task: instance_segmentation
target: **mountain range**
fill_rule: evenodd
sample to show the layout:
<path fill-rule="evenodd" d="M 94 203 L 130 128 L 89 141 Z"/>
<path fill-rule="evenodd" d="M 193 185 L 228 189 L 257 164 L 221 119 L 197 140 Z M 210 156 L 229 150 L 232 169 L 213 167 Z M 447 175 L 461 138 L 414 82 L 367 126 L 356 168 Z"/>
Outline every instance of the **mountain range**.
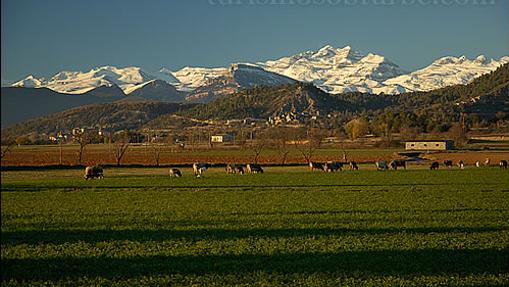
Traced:
<path fill-rule="evenodd" d="M 477 78 L 467 85 L 456 85 L 425 92 L 412 92 L 395 95 L 379 95 L 357 92 L 338 94 L 327 93 L 310 83 L 297 82 L 274 86 L 257 86 L 239 91 L 219 98 L 210 103 L 194 104 L 169 103 L 160 101 L 149 101 L 137 102 L 121 101 L 83 106 L 20 123 L 1 130 L 3 135 L 22 135 L 34 132 L 47 134 L 62 130 L 67 131 L 76 127 L 91 126 L 109 127 L 114 130 L 125 129 L 173 129 L 182 133 L 184 127 L 199 125 L 214 125 L 214 122 L 237 120 L 252 118 L 264 121 L 272 119 L 290 123 L 311 123 L 315 125 L 333 125 L 340 126 L 353 117 L 361 116 L 373 119 L 386 113 L 398 114 L 400 124 L 403 118 L 408 125 L 415 126 L 421 131 L 428 132 L 442 125 L 446 126 L 458 121 L 461 114 L 465 112 L 475 116 L 478 120 L 487 122 L 502 117 L 509 120 L 509 64 L 505 64 L 496 70 Z"/>
<path fill-rule="evenodd" d="M 79 71 L 61 71 L 49 79 L 37 78 L 32 75 L 1 89 L 2 111 L 2 128 L 14 123 L 75 107 L 90 104 L 120 101 L 150 101 L 207 103 L 242 90 L 260 86 L 277 86 L 291 84 L 298 82 L 309 83 L 328 94 L 361 93 L 393 95 L 412 92 L 429 91 L 455 85 L 466 85 L 482 75 L 492 72 L 505 63 L 509 63 L 509 55 L 498 60 L 488 59 L 482 55 L 470 60 L 464 56 L 456 57 L 450 56 L 439 58 L 428 66 L 412 72 L 405 71 L 396 64 L 383 56 L 371 53 L 364 54 L 349 47 L 337 48 L 327 45 L 316 51 L 308 51 L 294 55 L 264 62 L 231 64 L 227 67 L 212 68 L 196 67 L 186 67 L 174 72 L 164 67 L 155 73 L 146 71 L 138 67 L 119 68 L 111 66 L 98 67 L 85 72 Z"/>
<path fill-rule="evenodd" d="M 190 95 L 187 100 L 191 101 L 203 99 L 204 87 L 208 86 L 216 92 L 220 83 L 231 88 L 244 88 L 256 85 L 268 85 L 288 83 L 283 77 L 293 80 L 312 83 L 324 91 L 334 94 L 356 91 L 375 94 L 396 94 L 414 91 L 427 91 L 457 84 L 467 84 L 477 77 L 494 70 L 502 64 L 509 62 L 509 56 L 505 56 L 497 60 L 489 59 L 482 55 L 472 59 L 462 56 L 458 57 L 448 56 L 437 59 L 427 67 L 409 72 L 405 71 L 396 64 L 383 56 L 372 53 L 364 54 L 349 47 L 337 48 L 327 45 L 316 51 L 307 51 L 294 55 L 264 62 L 232 64 L 228 67 L 209 68 L 201 67 L 185 67 L 175 72 L 163 67 L 156 73 L 148 72 L 138 67 L 119 68 L 110 66 L 95 68 L 87 72 L 75 71 L 61 71 L 48 80 L 31 75 L 11 85 L 17 87 L 45 87 L 61 93 L 72 94 L 82 94 L 100 86 L 118 85 L 127 95 L 155 80 L 163 81 L 173 86 L 179 91 Z M 235 74 L 255 72 L 255 80 L 251 83 L 235 83 Z"/>

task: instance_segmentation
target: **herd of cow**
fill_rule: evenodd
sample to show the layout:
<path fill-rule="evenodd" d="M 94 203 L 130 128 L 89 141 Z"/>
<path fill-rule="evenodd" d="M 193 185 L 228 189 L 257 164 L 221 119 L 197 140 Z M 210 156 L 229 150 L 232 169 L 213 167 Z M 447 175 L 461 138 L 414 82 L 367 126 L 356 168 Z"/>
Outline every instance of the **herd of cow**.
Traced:
<path fill-rule="evenodd" d="M 309 167 L 310 171 L 319 170 L 326 172 L 342 171 L 343 167 L 347 164 L 351 170 L 358 170 L 359 168 L 355 161 L 351 161 L 346 163 L 342 162 L 329 161 L 325 163 L 315 162 L 309 162 Z M 231 174 L 243 174 L 247 173 L 252 174 L 265 172 L 259 164 L 250 163 L 245 165 L 235 164 L 227 164 L 225 168 L 226 173 Z M 406 169 L 406 160 L 393 160 L 389 162 L 382 160 L 375 162 L 377 170 L 388 170 L 391 168 L 396 170 L 400 167 Z M 103 169 L 99 166 L 86 166 L 84 180 L 95 178 L 103 178 Z M 203 174 L 211 165 L 207 163 L 200 163 L 193 163 L 193 172 L 195 177 L 202 177 Z M 182 177 L 182 172 L 176 168 L 170 168 L 170 177 Z M 436 160 L 430 164 L 430 170 L 435 170 L 439 168 L 440 164 Z M 501 160 L 499 163 L 499 167 L 503 169 L 507 169 L 509 163 L 505 160 Z M 446 160 L 442 162 L 445 167 L 453 168 L 453 160 Z M 465 163 L 461 160 L 457 162 L 457 166 L 461 169 L 465 169 Z M 490 166 L 490 160 L 489 158 L 484 162 L 484 166 Z M 483 165 L 478 160 L 475 164 L 476 167 L 480 167 Z"/>

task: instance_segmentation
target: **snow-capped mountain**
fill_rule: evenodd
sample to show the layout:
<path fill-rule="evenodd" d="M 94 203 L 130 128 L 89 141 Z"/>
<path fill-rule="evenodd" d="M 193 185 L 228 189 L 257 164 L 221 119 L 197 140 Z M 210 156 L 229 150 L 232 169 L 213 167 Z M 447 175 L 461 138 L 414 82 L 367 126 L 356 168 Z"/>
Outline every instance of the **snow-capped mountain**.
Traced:
<path fill-rule="evenodd" d="M 87 72 L 75 71 L 63 71 L 58 73 L 48 80 L 38 79 L 31 75 L 24 79 L 13 84 L 12 86 L 23 87 L 46 87 L 57 92 L 69 94 L 82 94 L 101 86 L 109 87 L 115 85 L 121 88 L 127 95 L 136 89 L 142 87 L 149 82 L 157 79 L 172 83 L 178 83 L 178 80 L 169 74 L 161 73 L 152 74 L 144 71 L 138 67 L 131 67 L 119 68 L 111 66 L 96 67 Z"/>
<path fill-rule="evenodd" d="M 234 93 L 241 88 L 249 88 L 257 86 L 274 86 L 295 83 L 296 81 L 288 77 L 267 71 L 260 67 L 252 64 L 233 64 L 228 68 L 223 69 L 219 68 L 213 69 L 213 73 L 207 75 L 206 70 L 199 68 L 185 68 L 187 72 L 180 71 L 175 74 L 181 82 L 186 83 L 184 88 L 189 89 L 196 86 L 189 94 L 186 99 L 189 101 L 204 102 L 208 102 L 218 97 Z"/>
<path fill-rule="evenodd" d="M 381 83 L 386 80 L 406 73 L 400 67 L 386 59 L 382 56 L 370 53 L 366 55 L 354 50 L 349 46 L 342 48 L 335 48 L 329 45 L 327 45 L 317 51 L 308 51 L 292 56 L 284 57 L 280 59 L 256 63 L 266 70 L 282 74 L 300 81 L 311 82 L 322 89 L 326 91 L 334 94 L 353 91 L 370 92 L 385 88 Z"/>
<path fill-rule="evenodd" d="M 371 53 L 366 55 L 354 50 L 349 46 L 342 48 L 337 48 L 327 45 L 317 51 L 309 51 L 276 60 L 256 63 L 267 70 L 285 75 L 300 81 L 311 82 L 321 89 L 334 94 L 352 91 L 357 91 L 378 94 L 396 94 L 414 91 L 426 91 L 458 84 L 467 84 L 477 77 L 495 70 L 502 64 L 509 62 L 509 56 L 503 57 L 499 60 L 487 59 L 483 55 L 471 60 L 464 56 L 458 57 L 444 57 L 437 60 L 427 67 L 413 72 L 407 73 L 397 65 L 382 56 Z"/>
<path fill-rule="evenodd" d="M 169 74 L 173 76 L 181 83 L 176 86 L 181 90 L 191 91 L 199 87 L 209 85 L 210 81 L 221 77 L 226 77 L 229 73 L 229 69 L 225 67 L 215 68 L 189 67 L 185 67 L 175 72 L 172 72 L 164 68 L 160 71 L 166 70 Z"/>
<path fill-rule="evenodd" d="M 460 84 L 467 84 L 477 77 L 495 70 L 500 66 L 509 62 L 509 56 L 502 57 L 497 61 L 492 59 L 488 60 L 483 54 L 474 59 L 469 59 L 464 56 L 458 57 L 449 56 L 441 58 L 435 61 L 430 65 L 422 69 L 384 81 L 383 84 L 389 87 L 398 87 L 402 91 L 408 92 L 415 91 L 427 91 L 448 86 Z"/>
<path fill-rule="evenodd" d="M 45 87 L 58 92 L 70 94 L 81 94 L 101 86 L 119 86 L 125 94 L 130 94 L 143 87 L 147 89 L 155 85 L 146 85 L 155 80 L 163 81 L 192 96 L 200 95 L 207 91 L 234 91 L 239 87 L 249 87 L 255 85 L 271 85 L 288 83 L 290 79 L 312 83 L 321 89 L 333 94 L 355 91 L 378 94 L 395 94 L 414 91 L 426 91 L 458 84 L 466 84 L 486 73 L 493 71 L 503 64 L 509 62 L 509 55 L 498 60 L 488 59 L 482 55 L 470 60 L 464 56 L 458 57 L 451 56 L 440 58 L 427 67 L 408 73 L 383 56 L 371 53 L 365 54 L 348 47 L 338 48 L 327 45 L 316 51 L 309 51 L 278 59 L 250 64 L 233 64 L 228 67 L 207 68 L 199 67 L 185 67 L 175 72 L 164 68 L 155 73 L 149 73 L 138 67 L 119 68 L 110 66 L 98 67 L 87 72 L 73 71 L 62 71 L 48 80 L 30 76 L 11 85 L 18 87 Z"/>
<path fill-rule="evenodd" d="M 34 88 L 38 88 L 42 86 L 44 84 L 45 80 L 44 78 L 37 78 L 32 75 L 30 75 L 26 77 L 26 78 L 12 84 L 11 86 L 14 87 L 21 87 Z"/>

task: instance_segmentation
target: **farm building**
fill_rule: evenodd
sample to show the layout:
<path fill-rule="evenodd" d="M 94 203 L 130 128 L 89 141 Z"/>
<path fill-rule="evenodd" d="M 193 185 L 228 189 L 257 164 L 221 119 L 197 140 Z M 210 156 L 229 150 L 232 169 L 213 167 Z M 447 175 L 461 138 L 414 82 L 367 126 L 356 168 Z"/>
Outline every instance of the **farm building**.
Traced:
<path fill-rule="evenodd" d="M 234 137 L 232 135 L 228 134 L 219 134 L 217 135 L 212 135 L 211 138 L 211 142 L 214 143 L 220 143 L 229 142 L 233 141 Z"/>
<path fill-rule="evenodd" d="M 423 140 L 419 141 L 414 141 L 406 142 L 405 145 L 405 149 L 408 150 L 450 150 L 454 149 L 454 141 L 450 140 Z"/>

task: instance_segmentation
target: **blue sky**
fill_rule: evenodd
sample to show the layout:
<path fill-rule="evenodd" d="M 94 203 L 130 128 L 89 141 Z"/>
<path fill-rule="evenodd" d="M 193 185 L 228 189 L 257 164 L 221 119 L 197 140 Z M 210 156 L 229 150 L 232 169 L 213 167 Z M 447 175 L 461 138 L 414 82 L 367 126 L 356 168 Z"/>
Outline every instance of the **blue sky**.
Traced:
<path fill-rule="evenodd" d="M 273 59 L 307 50 L 316 50 L 328 43 L 339 48 L 348 45 L 362 52 L 371 52 L 383 55 L 407 70 L 413 70 L 427 65 L 439 57 L 449 55 L 474 57 L 482 53 L 493 59 L 509 54 L 509 0 L 487 0 L 488 5 L 478 5 L 484 0 L 248 0 L 81 0 L 1 0 L 1 72 L 3 85 L 31 74 L 48 77 L 62 70 L 84 70 L 103 65 L 126 66 L 140 66 L 151 71 L 164 67 L 175 70 L 185 66 L 222 66 L 241 61 L 246 62 Z M 232 5 L 221 4 L 232 1 Z M 376 5 L 382 1 L 387 5 Z"/>

